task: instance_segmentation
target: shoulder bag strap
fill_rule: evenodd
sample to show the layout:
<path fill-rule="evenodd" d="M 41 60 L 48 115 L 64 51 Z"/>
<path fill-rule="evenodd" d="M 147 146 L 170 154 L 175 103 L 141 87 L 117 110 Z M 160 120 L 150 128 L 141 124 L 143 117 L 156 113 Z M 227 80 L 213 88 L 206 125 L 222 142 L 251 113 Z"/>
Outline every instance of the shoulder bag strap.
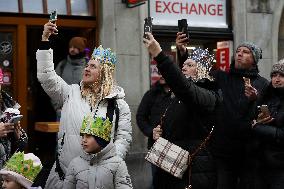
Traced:
<path fill-rule="evenodd" d="M 189 183 L 187 187 L 184 189 L 190 189 L 192 188 L 191 181 L 191 176 L 192 164 L 193 160 L 197 154 L 201 149 L 205 147 L 211 137 L 214 130 L 214 126 L 213 125 L 211 130 L 207 136 L 202 142 L 194 151 L 192 154 L 189 154 L 188 161 L 189 180 L 188 183 Z"/>

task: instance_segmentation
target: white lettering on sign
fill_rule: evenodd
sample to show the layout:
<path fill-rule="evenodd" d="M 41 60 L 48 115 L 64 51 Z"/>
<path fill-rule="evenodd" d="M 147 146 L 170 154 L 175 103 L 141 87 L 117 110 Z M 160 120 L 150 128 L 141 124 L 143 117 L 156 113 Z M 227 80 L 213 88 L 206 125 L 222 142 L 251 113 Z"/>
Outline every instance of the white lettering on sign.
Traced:
<path fill-rule="evenodd" d="M 220 51 L 220 64 L 226 64 L 226 60 L 224 59 L 226 58 L 225 55 L 225 51 Z"/>
<path fill-rule="evenodd" d="M 149 4 L 150 8 L 150 14 L 153 19 L 153 24 L 156 25 L 177 26 L 177 19 L 188 19 L 188 25 L 192 27 L 204 27 L 223 28 L 227 28 L 228 26 L 226 19 L 226 0 L 151 0 Z"/>

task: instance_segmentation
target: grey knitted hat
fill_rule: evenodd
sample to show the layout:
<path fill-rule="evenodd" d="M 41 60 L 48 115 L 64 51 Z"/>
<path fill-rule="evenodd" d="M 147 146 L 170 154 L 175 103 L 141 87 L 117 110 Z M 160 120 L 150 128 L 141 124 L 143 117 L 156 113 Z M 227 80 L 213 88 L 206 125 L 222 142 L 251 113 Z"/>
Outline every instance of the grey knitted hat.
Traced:
<path fill-rule="evenodd" d="M 272 66 L 271 77 L 272 75 L 272 74 L 277 73 L 283 74 L 284 76 L 284 59 L 282 59 L 277 63 Z"/>
<path fill-rule="evenodd" d="M 251 51 L 254 58 L 255 63 L 257 64 L 259 61 L 259 59 L 262 59 L 262 49 L 256 45 L 250 42 L 244 42 L 240 44 L 237 48 L 238 49 L 240 47 L 246 47 Z"/>

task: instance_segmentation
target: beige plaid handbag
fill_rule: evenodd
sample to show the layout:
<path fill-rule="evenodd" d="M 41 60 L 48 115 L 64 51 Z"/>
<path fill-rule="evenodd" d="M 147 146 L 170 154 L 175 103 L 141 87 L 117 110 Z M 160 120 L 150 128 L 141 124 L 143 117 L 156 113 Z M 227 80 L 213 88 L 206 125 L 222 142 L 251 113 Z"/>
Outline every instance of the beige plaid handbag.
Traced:
<path fill-rule="evenodd" d="M 168 172 L 174 176 L 180 178 L 182 178 L 182 176 L 186 170 L 188 166 L 189 158 L 189 152 L 176 145 L 161 137 L 159 137 L 148 152 L 145 158 L 146 160 Z"/>
<path fill-rule="evenodd" d="M 210 132 L 203 142 L 199 145 L 195 151 L 191 154 L 186 150 L 182 149 L 182 148 L 170 142 L 166 139 L 162 137 L 159 137 L 147 153 L 145 159 L 151 163 L 159 167 L 174 176 L 181 179 L 184 173 L 187 169 L 189 166 L 189 184 L 187 188 L 191 188 L 190 180 L 191 176 L 191 165 L 192 161 L 196 155 L 207 143 L 211 136 L 214 129 L 214 125 Z M 168 108 L 167 108 L 161 118 L 160 124 L 162 127 L 162 121 L 165 116 L 166 113 Z"/>

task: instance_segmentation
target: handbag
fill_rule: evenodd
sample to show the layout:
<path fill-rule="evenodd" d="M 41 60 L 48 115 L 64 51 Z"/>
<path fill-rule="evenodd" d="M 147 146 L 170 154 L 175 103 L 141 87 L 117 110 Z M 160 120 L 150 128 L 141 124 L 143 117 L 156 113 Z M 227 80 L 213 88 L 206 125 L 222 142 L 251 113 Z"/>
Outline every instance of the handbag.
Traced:
<path fill-rule="evenodd" d="M 192 154 L 178 146 L 170 142 L 166 139 L 162 137 L 159 137 L 147 153 L 145 157 L 146 160 L 174 176 L 178 178 L 182 178 L 183 174 L 189 166 L 189 185 L 185 188 L 188 189 L 192 187 L 190 182 L 191 174 L 191 165 L 194 158 L 197 154 L 207 143 L 211 136 L 214 129 L 214 126 L 213 126 L 207 137 L 204 140 L 194 151 Z M 161 117 L 160 122 L 161 127 L 162 125 L 162 121 L 165 116 L 168 109 L 169 108 L 167 108 L 164 113 Z"/>

